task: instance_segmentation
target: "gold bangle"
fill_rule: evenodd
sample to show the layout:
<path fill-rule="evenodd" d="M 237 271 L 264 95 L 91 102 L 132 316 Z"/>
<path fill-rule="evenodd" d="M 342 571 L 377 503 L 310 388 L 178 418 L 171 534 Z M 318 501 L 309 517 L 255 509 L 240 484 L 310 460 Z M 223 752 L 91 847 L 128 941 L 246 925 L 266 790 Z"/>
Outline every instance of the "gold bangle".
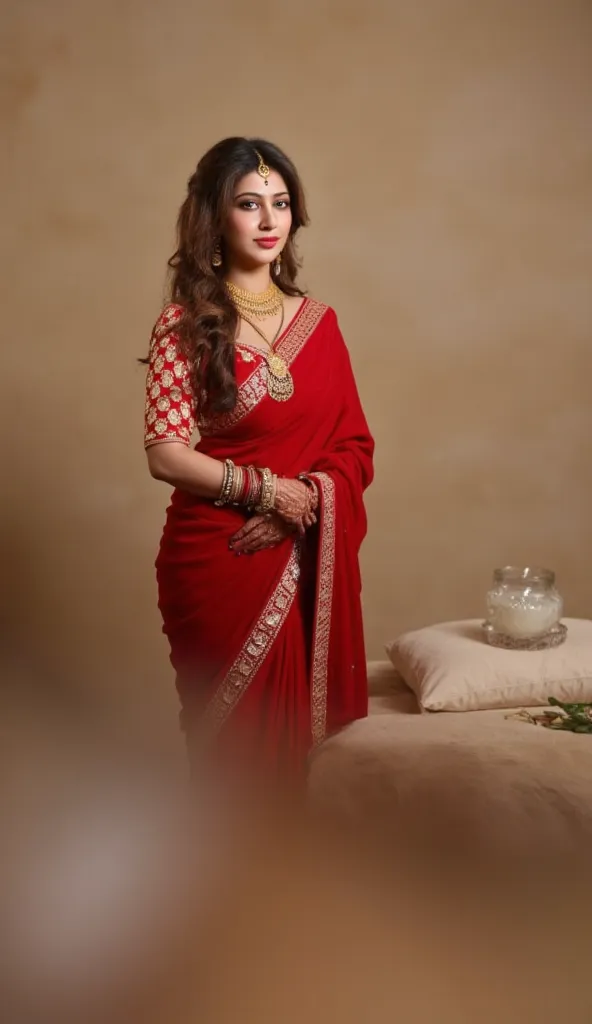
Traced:
<path fill-rule="evenodd" d="M 265 514 L 269 511 L 272 485 L 272 476 L 269 469 L 263 469 L 261 472 L 262 487 L 261 492 L 260 505 L 258 509 L 259 512 Z"/>
<path fill-rule="evenodd" d="M 274 476 L 268 468 L 258 470 L 261 478 L 261 494 L 259 504 L 256 509 L 257 514 L 266 514 L 272 510 L 274 506 L 274 494 L 275 490 L 274 481 Z"/>
<path fill-rule="evenodd" d="M 238 505 L 238 500 L 243 491 L 245 470 L 241 467 L 234 466 L 234 476 L 228 499 L 228 503 L 234 505 Z"/>
<path fill-rule="evenodd" d="M 219 497 L 214 503 L 218 507 L 224 506 L 228 502 L 231 491 L 234 478 L 234 471 L 235 467 L 233 461 L 230 459 L 226 459 L 224 465 L 224 475 Z"/>
<path fill-rule="evenodd" d="M 235 466 L 232 460 L 228 460 L 229 462 L 229 474 L 227 487 L 224 504 L 228 504 L 232 490 L 234 481 L 235 471 Z"/>
<path fill-rule="evenodd" d="M 228 465 L 225 461 L 224 468 L 223 479 L 218 498 L 214 502 L 215 506 L 220 506 L 224 503 L 223 498 L 226 490 L 228 477 Z"/>

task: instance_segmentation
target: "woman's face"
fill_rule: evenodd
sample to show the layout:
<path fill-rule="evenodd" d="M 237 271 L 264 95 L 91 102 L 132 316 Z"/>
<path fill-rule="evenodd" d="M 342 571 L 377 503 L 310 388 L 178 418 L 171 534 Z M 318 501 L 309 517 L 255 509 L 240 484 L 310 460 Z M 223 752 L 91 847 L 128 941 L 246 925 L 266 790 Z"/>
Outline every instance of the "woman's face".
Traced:
<path fill-rule="evenodd" d="M 289 193 L 285 182 L 279 173 L 272 169 L 266 183 L 257 171 L 250 172 L 237 183 L 223 233 L 228 263 L 244 269 L 254 269 L 259 266 L 271 264 L 281 252 L 288 239 L 292 222 Z"/>

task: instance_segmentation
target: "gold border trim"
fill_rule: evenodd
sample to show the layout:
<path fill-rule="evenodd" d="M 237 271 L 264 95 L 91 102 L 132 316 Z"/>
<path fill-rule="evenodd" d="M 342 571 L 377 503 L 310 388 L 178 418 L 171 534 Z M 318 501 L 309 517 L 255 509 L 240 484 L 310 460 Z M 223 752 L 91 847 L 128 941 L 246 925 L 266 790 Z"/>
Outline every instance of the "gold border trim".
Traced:
<path fill-rule="evenodd" d="M 330 475 L 322 473 L 309 473 L 309 477 L 317 483 L 321 492 L 322 508 L 321 532 L 318 567 L 318 586 L 316 602 L 312 660 L 311 685 L 311 723 L 313 746 L 320 744 L 326 737 L 327 707 L 328 663 L 333 601 L 335 559 L 336 517 L 336 502 L 335 483 Z"/>
<path fill-rule="evenodd" d="M 278 636 L 292 606 L 297 592 L 300 573 L 299 557 L 300 549 L 296 542 L 293 547 L 289 560 L 273 593 L 246 640 L 239 654 L 205 709 L 204 720 L 206 727 L 220 728 L 239 702 L 264 662 Z"/>
<path fill-rule="evenodd" d="M 172 434 L 169 436 L 165 434 L 164 436 L 150 437 L 145 438 L 144 448 L 147 449 L 156 445 L 166 443 L 178 443 L 182 444 L 186 447 L 190 447 L 190 438 L 186 439 L 177 434 Z"/>
<path fill-rule="evenodd" d="M 198 426 L 201 436 L 209 436 L 232 428 L 249 414 L 268 393 L 267 386 L 267 364 L 263 359 L 239 388 L 236 406 L 233 410 L 205 419 L 200 419 Z M 326 304 L 307 297 L 277 347 L 277 351 L 290 367 L 329 308 Z"/>

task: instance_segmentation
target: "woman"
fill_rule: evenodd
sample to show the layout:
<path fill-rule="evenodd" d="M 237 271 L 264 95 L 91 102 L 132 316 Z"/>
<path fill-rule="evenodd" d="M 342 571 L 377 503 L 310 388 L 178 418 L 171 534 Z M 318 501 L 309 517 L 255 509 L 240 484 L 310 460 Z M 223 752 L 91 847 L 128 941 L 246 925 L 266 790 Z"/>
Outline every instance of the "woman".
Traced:
<path fill-rule="evenodd" d="M 267 765 L 301 766 L 310 748 L 331 732 L 367 713 L 367 686 L 361 612 L 358 552 L 367 527 L 362 495 L 372 478 L 373 442 L 360 404 L 347 351 L 333 310 L 305 296 L 296 283 L 295 236 L 308 219 L 302 187 L 294 166 L 278 148 L 261 139 L 230 138 L 218 144 L 203 157 L 188 184 L 188 193 L 179 213 L 177 250 L 168 263 L 172 270 L 171 300 L 153 328 L 147 382 L 145 441 L 150 473 L 175 488 L 156 562 L 160 608 L 176 674 L 184 727 L 190 736 L 197 725 L 213 727 L 220 740 Z M 195 427 L 200 432 L 199 444 L 189 447 Z"/>

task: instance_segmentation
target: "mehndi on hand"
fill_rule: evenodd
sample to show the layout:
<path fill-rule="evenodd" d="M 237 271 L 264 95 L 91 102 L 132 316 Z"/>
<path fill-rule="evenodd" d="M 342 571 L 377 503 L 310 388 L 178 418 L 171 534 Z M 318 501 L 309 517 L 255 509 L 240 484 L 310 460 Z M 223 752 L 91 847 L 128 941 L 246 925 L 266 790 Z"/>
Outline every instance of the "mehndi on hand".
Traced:
<path fill-rule="evenodd" d="M 234 554 L 252 554 L 258 551 L 273 547 L 280 543 L 295 532 L 294 528 L 274 513 L 254 515 L 231 539 L 229 545 Z"/>

